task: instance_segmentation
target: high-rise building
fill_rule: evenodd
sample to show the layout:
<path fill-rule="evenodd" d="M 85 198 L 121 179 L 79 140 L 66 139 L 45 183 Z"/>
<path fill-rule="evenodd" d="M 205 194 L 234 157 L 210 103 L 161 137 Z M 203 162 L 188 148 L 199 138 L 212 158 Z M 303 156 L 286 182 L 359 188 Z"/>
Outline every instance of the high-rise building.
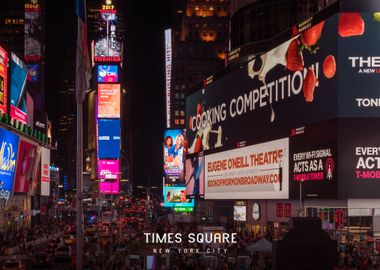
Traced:
<path fill-rule="evenodd" d="M 185 96 L 191 88 L 217 71 L 224 67 L 228 50 L 229 30 L 229 0 L 183 0 L 181 1 L 173 1 L 172 8 L 172 29 L 171 33 L 173 58 L 172 56 L 171 93 L 171 127 L 179 127 L 183 128 L 185 125 Z"/>

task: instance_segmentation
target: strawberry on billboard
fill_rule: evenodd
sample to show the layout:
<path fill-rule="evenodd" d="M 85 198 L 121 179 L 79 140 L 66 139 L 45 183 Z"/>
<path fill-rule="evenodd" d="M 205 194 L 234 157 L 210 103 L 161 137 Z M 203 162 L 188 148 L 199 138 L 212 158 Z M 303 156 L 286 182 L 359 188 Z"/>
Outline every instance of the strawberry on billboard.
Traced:
<path fill-rule="evenodd" d="M 241 142 L 245 142 L 249 145 L 267 139 L 268 135 L 273 134 L 285 133 L 293 127 L 316 123 L 330 119 L 335 118 L 337 114 L 337 95 L 338 91 L 337 68 L 336 60 L 338 56 L 337 49 L 338 15 L 334 15 L 328 19 L 321 21 L 315 21 L 311 17 L 302 28 L 303 32 L 295 35 L 276 47 L 214 81 L 212 77 L 206 80 L 202 89 L 188 96 L 186 102 L 187 114 L 187 137 L 189 141 L 189 154 L 220 147 L 220 150 L 232 148 Z"/>

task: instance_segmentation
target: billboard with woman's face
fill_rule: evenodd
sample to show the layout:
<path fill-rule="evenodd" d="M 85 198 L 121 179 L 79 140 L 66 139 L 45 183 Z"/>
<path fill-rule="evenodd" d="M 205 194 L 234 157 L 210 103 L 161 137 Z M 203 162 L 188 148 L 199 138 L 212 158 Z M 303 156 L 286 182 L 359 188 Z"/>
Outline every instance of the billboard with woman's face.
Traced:
<path fill-rule="evenodd" d="M 184 130 L 180 129 L 171 129 L 164 132 L 163 150 L 164 158 L 164 167 L 165 185 L 184 185 L 184 165 L 185 157 L 187 150 L 187 145 Z"/>

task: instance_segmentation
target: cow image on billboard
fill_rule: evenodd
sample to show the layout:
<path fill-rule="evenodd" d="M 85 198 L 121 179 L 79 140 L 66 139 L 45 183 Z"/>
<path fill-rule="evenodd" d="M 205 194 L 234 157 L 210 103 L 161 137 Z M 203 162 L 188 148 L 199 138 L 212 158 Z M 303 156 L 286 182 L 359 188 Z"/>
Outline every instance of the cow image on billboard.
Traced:
<path fill-rule="evenodd" d="M 120 118 L 120 84 L 98 84 L 98 118 Z"/>
<path fill-rule="evenodd" d="M 42 147 L 41 158 L 41 196 L 50 196 L 50 150 L 46 148 Z"/>
<path fill-rule="evenodd" d="M 32 173 L 33 167 L 37 153 L 36 152 L 37 148 L 36 145 L 21 139 L 19 145 L 18 154 L 18 158 L 16 174 L 14 186 L 14 192 L 26 193 L 29 191 L 29 187 L 31 183 L 32 177 Z"/>
<path fill-rule="evenodd" d="M 186 193 L 187 195 L 196 197 L 197 196 L 203 196 L 204 194 L 204 156 L 195 156 L 186 160 L 185 166 L 186 176 Z"/>
<path fill-rule="evenodd" d="M 253 198 L 260 199 L 287 199 L 289 195 L 288 166 L 289 166 L 289 138 L 285 138 L 254 145 L 205 156 L 205 199 L 249 199 Z"/>
<path fill-rule="evenodd" d="M 101 194 L 118 194 L 119 192 L 119 181 L 120 177 L 119 172 L 119 160 L 107 160 L 101 159 L 99 160 L 98 161 L 98 178 L 100 179 L 99 188 Z"/>
<path fill-rule="evenodd" d="M 165 184 L 170 185 L 184 185 L 184 168 L 185 156 L 187 151 L 187 147 L 185 139 L 185 131 L 181 129 L 172 129 L 168 130 L 165 130 L 164 135 L 163 149 L 164 159 L 164 163 L 163 161 L 164 168 Z"/>

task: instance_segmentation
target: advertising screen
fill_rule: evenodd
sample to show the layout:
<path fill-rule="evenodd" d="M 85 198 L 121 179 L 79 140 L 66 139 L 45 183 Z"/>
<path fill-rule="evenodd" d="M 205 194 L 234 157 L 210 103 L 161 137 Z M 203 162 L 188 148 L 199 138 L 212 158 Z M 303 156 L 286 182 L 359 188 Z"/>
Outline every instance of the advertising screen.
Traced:
<path fill-rule="evenodd" d="M 31 82 L 35 82 L 38 81 L 38 71 L 39 65 L 37 64 L 27 64 L 26 66 L 28 71 L 27 80 Z"/>
<path fill-rule="evenodd" d="M 0 109 L 1 113 L 7 113 L 7 98 L 8 92 L 7 94 L 8 88 L 8 61 L 9 61 L 7 52 L 1 47 L 0 48 Z"/>
<path fill-rule="evenodd" d="M 42 146 L 41 157 L 41 196 L 50 196 L 50 150 L 43 147 Z"/>
<path fill-rule="evenodd" d="M 187 199 L 186 194 L 186 188 L 184 187 L 164 187 L 164 207 L 194 207 L 194 199 Z"/>
<path fill-rule="evenodd" d="M 171 29 L 167 29 L 166 31 L 165 29 L 165 69 L 166 91 L 166 116 L 167 128 L 170 128 L 171 124 L 171 89 L 172 59 L 172 34 Z"/>
<path fill-rule="evenodd" d="M 302 196 L 316 198 L 330 198 L 332 199 L 337 197 L 337 169 L 338 165 L 337 146 L 337 121 L 333 120 L 330 121 L 304 127 L 297 128 L 292 130 L 289 142 L 290 146 L 290 157 L 289 180 L 290 184 L 289 191 L 291 198 L 299 198 L 300 185 L 302 185 Z"/>
<path fill-rule="evenodd" d="M 184 134 L 184 130 L 180 129 L 172 129 L 170 130 L 165 130 L 164 135 L 163 149 L 164 157 L 164 167 L 165 185 L 184 185 L 184 160 L 186 153 L 187 149 Z"/>
<path fill-rule="evenodd" d="M 119 160 L 104 160 L 100 159 L 99 161 L 98 159 L 98 177 L 100 181 L 99 187 L 102 194 L 115 194 L 119 193 L 119 177 L 120 179 L 119 170 Z"/>
<path fill-rule="evenodd" d="M 315 26 L 293 37 L 267 52 L 253 59 L 238 69 L 233 70 L 222 77 L 215 80 L 211 77 L 205 82 L 204 88 L 186 97 L 186 121 L 187 137 L 189 141 L 189 154 L 203 151 L 206 155 L 208 150 L 217 148 L 221 151 L 230 149 L 241 142 L 247 142 L 247 145 L 266 140 L 268 135 L 286 131 L 294 127 L 336 118 L 337 114 L 337 104 L 338 82 L 336 73 L 338 16 L 336 15 L 322 22 L 308 20 L 310 24 Z"/>
<path fill-rule="evenodd" d="M 98 84 L 98 118 L 120 118 L 120 84 Z"/>
<path fill-rule="evenodd" d="M 29 62 L 30 61 L 39 61 L 42 56 L 42 48 L 41 41 L 44 33 L 42 17 L 41 16 L 41 6 L 38 0 L 35 0 L 25 4 L 25 15 L 24 28 L 25 40 L 24 38 L 25 46 L 25 60 Z"/>
<path fill-rule="evenodd" d="M 10 95 L 11 113 L 11 117 L 22 122 L 22 123 L 26 124 L 27 120 L 27 116 L 26 99 L 25 101 L 26 93 L 26 81 L 28 72 L 26 67 L 24 63 L 13 53 L 11 55 L 11 80 Z"/>
<path fill-rule="evenodd" d="M 289 142 L 289 138 L 285 138 L 277 140 L 263 143 L 205 156 L 205 199 L 211 199 L 287 199 L 289 194 L 288 168 Z"/>
<path fill-rule="evenodd" d="M 16 170 L 16 166 L 17 156 L 19 144 L 19 137 L 13 133 L 10 132 L 4 129 L 0 128 L 0 199 L 7 201 L 12 193 L 14 184 L 14 178 Z"/>
<path fill-rule="evenodd" d="M 234 221 L 245 221 L 247 220 L 246 211 L 247 213 L 246 206 L 234 206 Z"/>
<path fill-rule="evenodd" d="M 29 190 L 29 186 L 32 181 L 32 171 L 36 156 L 37 156 L 36 149 L 37 149 L 36 145 L 32 144 L 21 139 L 19 144 L 18 155 L 17 167 L 15 180 L 14 185 L 14 192 L 27 193 Z"/>
<path fill-rule="evenodd" d="M 108 38 L 104 37 L 96 41 L 95 40 L 94 51 L 94 60 L 97 62 L 121 62 L 122 58 L 122 44 L 115 36 L 111 38 Z"/>
<path fill-rule="evenodd" d="M 185 166 L 186 174 L 186 193 L 191 196 L 203 196 L 204 194 L 204 156 L 196 156 L 186 160 Z"/>
<path fill-rule="evenodd" d="M 99 65 L 98 68 L 98 82 L 102 83 L 106 82 L 113 83 L 117 83 L 118 81 L 118 66 L 114 65 Z"/>
<path fill-rule="evenodd" d="M 120 119 L 98 119 L 98 158 L 120 158 Z"/>

